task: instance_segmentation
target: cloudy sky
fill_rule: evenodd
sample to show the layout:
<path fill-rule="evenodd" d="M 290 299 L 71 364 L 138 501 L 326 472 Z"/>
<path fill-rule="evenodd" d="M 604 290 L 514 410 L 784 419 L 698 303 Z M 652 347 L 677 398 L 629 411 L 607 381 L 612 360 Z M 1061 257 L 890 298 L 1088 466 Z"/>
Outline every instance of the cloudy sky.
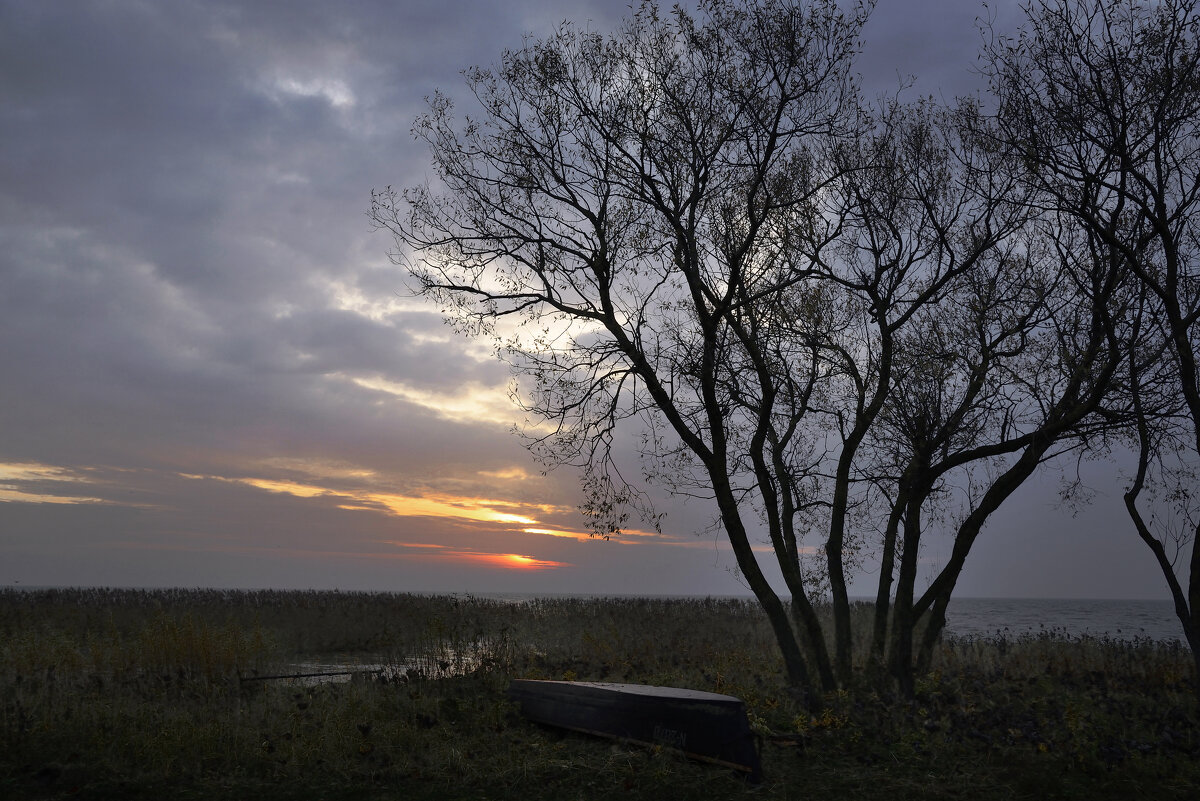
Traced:
<path fill-rule="evenodd" d="M 438 88 L 465 99 L 460 71 L 569 19 L 606 31 L 628 10 L 628 0 L 396 0 L 193 2 L 0 0 L 0 585 L 288 587 L 476 592 L 745 593 L 705 509 L 670 507 L 661 535 L 638 532 L 607 542 L 584 534 L 576 477 L 566 470 L 544 475 L 508 430 L 517 417 L 507 400 L 508 374 L 484 344 L 455 337 L 433 310 L 406 295 L 404 277 L 385 257 L 392 242 L 367 224 L 370 189 L 421 181 L 428 156 L 408 132 L 427 95 Z M 1101 494 L 1076 517 L 1054 507 L 1056 477 L 1025 489 L 983 535 L 959 588 L 967 596 L 1163 597 L 1162 578 L 1124 523 L 1117 489 L 1097 466 Z M 884 92 L 912 74 L 920 91 L 949 97 L 973 90 L 979 7 L 960 0 L 879 0 L 859 67 L 869 92 Z M 1001 26 L 1013 19 L 1004 3 L 991 4 Z M 875 577 L 866 574 L 854 589 L 869 594 Z"/>

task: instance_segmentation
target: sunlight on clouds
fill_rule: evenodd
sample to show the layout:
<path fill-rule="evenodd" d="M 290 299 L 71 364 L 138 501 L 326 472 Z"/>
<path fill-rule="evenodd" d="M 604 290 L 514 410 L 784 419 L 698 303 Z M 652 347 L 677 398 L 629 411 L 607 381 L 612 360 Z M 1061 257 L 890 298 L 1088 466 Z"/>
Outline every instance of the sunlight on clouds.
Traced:
<path fill-rule="evenodd" d="M 291 76 L 277 76 L 271 82 L 270 94 L 278 100 L 282 96 L 288 96 L 310 98 L 314 97 L 323 99 L 334 107 L 340 109 L 352 107 L 357 103 L 355 95 L 344 81 L 335 78 L 321 77 L 302 79 Z"/>
<path fill-rule="evenodd" d="M 652 539 L 662 542 L 669 542 L 673 545 L 692 546 L 694 541 L 681 541 L 655 533 L 634 529 L 622 529 L 621 533 L 612 535 L 608 539 L 612 542 L 628 545 Z M 589 534 L 583 532 L 566 529 L 555 529 L 540 527 L 527 527 L 521 529 L 522 533 L 568 538 L 580 541 L 594 538 Z"/>
<path fill-rule="evenodd" d="M 513 467 L 502 470 L 494 471 L 478 471 L 476 475 L 492 479 L 504 481 L 524 481 L 533 478 L 532 474 L 520 467 Z"/>
<path fill-rule="evenodd" d="M 326 497 L 337 500 L 339 508 L 363 511 L 385 511 L 397 517 L 421 516 L 515 525 L 532 529 L 529 533 L 554 532 L 554 536 L 587 537 L 584 533 L 541 529 L 534 515 L 561 514 L 568 510 L 554 505 L 523 503 L 490 498 L 467 497 L 436 493 L 420 496 L 410 496 L 366 490 L 337 490 L 317 485 L 285 480 L 248 477 L 232 478 L 187 474 L 180 474 L 183 478 L 212 480 L 246 485 L 261 490 L 304 498 Z"/>
<path fill-rule="evenodd" d="M 432 491 L 412 495 L 380 491 L 381 480 L 373 471 L 360 469 L 346 463 L 315 459 L 275 458 L 261 463 L 312 475 L 313 481 L 254 477 L 184 476 L 239 484 L 259 490 L 307 499 L 324 499 L 337 509 L 385 514 L 397 518 L 425 517 L 472 527 L 484 524 L 499 536 L 526 535 L 561 538 L 584 542 L 595 539 L 587 530 L 554 524 L 577 515 L 577 510 L 568 506 L 517 501 L 471 493 Z M 422 557 L 475 562 L 496 567 L 538 569 L 560 566 L 528 555 L 491 553 L 441 544 L 394 542 L 387 543 L 411 553 L 422 552 Z M 713 544 L 690 536 L 633 529 L 625 529 L 607 539 L 615 544 L 628 545 L 655 543 L 677 547 L 712 548 Z M 496 481 L 523 481 L 532 477 L 525 469 L 515 466 L 487 471 L 476 471 L 475 476 Z M 361 486 L 324 487 L 322 479 L 360 480 Z"/>
<path fill-rule="evenodd" d="M 273 457 L 259 461 L 262 466 L 271 469 L 278 469 L 301 473 L 318 478 L 350 480 L 370 480 L 377 476 L 376 471 L 340 461 L 309 458 L 289 457 Z"/>
<path fill-rule="evenodd" d="M 536 523 L 536 520 L 520 515 L 505 513 L 494 513 L 494 518 L 496 522 L 503 522 L 521 524 L 526 525 Z"/>
<path fill-rule="evenodd" d="M 80 481 L 86 481 L 65 468 L 37 463 L 0 463 L 0 481 L 62 480 L 67 481 L 73 480 Z"/>
<path fill-rule="evenodd" d="M 377 508 L 370 506 L 348 503 L 344 504 L 338 504 L 336 508 L 348 511 L 357 511 L 378 512 Z"/>
<path fill-rule="evenodd" d="M 306 498 L 320 496 L 328 494 L 336 494 L 324 488 L 287 481 L 247 478 L 249 479 L 240 479 L 241 482 L 257 488 L 266 490 L 271 492 L 284 493 Z"/>
<path fill-rule="evenodd" d="M 61 495 L 25 491 L 18 485 L 24 482 L 59 482 L 65 484 L 87 484 L 92 482 L 87 477 L 81 476 L 65 468 L 37 463 L 0 463 L 0 502 L 13 502 L 59 504 L 82 504 L 105 503 L 104 499 L 88 496 Z"/>
<path fill-rule="evenodd" d="M 509 523 L 536 527 L 537 519 L 510 510 L 551 512 L 556 511 L 555 507 L 544 505 L 520 504 L 494 499 L 466 498 L 447 495 L 431 495 L 418 497 L 374 493 L 362 496 L 364 500 L 370 500 L 385 507 L 398 516 L 454 517 L 482 522 Z"/>
<path fill-rule="evenodd" d="M 379 560 L 416 561 L 468 564 L 519 571 L 553 569 L 563 567 L 573 567 L 573 563 L 539 559 L 524 554 L 498 553 L 421 543 L 386 542 L 382 544 L 394 546 L 400 551 L 341 551 L 337 550 L 270 546 L 259 546 L 243 543 L 199 545 L 174 542 L 147 542 L 118 541 L 108 543 L 108 547 L 137 551 L 208 552 L 221 552 L 241 554 L 267 554 L 276 558 L 283 556 L 324 561 L 332 559 L 375 562 Z"/>
<path fill-rule="evenodd" d="M 26 492 L 10 485 L 0 484 L 0 502 L 19 502 L 28 503 L 73 505 L 78 504 L 100 504 L 107 503 L 103 499 L 89 496 L 50 495 Z"/>
<path fill-rule="evenodd" d="M 441 417 L 457 422 L 487 422 L 506 425 L 511 425 L 518 413 L 510 398 L 507 388 L 487 387 L 476 384 L 469 384 L 457 395 L 422 390 L 380 377 L 366 378 L 332 374 L 364 388 L 387 393 L 398 398 L 438 413 Z"/>
<path fill-rule="evenodd" d="M 560 537 L 579 539 L 583 536 L 580 532 L 567 530 L 542 528 L 530 527 L 520 529 L 524 533 Z"/>
<path fill-rule="evenodd" d="M 410 295 L 392 294 L 383 296 L 366 294 L 362 290 L 343 281 L 331 280 L 321 283 L 321 289 L 330 300 L 330 308 L 353 313 L 378 323 L 386 323 L 398 315 L 407 313 L 428 314 L 434 311 L 435 307 L 427 301 Z M 495 357 L 494 347 L 487 338 L 470 338 L 455 335 L 449 327 L 442 332 L 434 333 L 407 330 L 406 334 L 414 341 L 420 343 L 432 342 L 442 344 L 455 343 L 460 353 L 478 362 L 488 361 Z"/>
<path fill-rule="evenodd" d="M 305 498 L 324 496 L 338 496 L 342 494 L 322 487 L 284 480 L 249 478 L 231 478 L 214 475 L 179 473 L 180 477 L 193 480 L 208 480 L 236 484 L 243 484 L 271 492 L 288 494 Z"/>
<path fill-rule="evenodd" d="M 342 281 L 330 281 L 322 288 L 330 300 L 330 305 L 333 309 L 352 312 L 375 322 L 383 322 L 393 315 L 411 311 L 429 312 L 430 308 L 428 304 L 418 299 L 393 295 L 382 297 L 369 297 L 359 289 Z"/>

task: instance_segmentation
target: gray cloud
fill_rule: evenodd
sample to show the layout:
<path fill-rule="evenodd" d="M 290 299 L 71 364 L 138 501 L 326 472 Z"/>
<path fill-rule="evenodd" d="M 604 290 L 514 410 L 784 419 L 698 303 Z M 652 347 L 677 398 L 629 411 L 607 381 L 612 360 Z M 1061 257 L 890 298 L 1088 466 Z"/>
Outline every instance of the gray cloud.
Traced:
<path fill-rule="evenodd" d="M 389 241 L 369 229 L 366 217 L 371 187 L 412 184 L 427 174 L 427 159 L 408 128 L 436 88 L 463 98 L 461 68 L 494 62 L 526 32 L 545 33 L 564 18 L 605 31 L 630 10 L 628 0 L 489 2 L 216 2 L 64 4 L 12 0 L 0 5 L 0 428 L 0 461 L 62 466 L 88 482 L 35 478 L 9 483 L 28 495 L 101 497 L 103 504 L 0 502 L 0 582 L 324 586 L 430 589 L 507 589 L 529 580 L 399 553 L 388 541 L 438 540 L 468 550 L 521 553 L 578 566 L 537 574 L 543 591 L 724 592 L 740 590 L 720 549 L 628 546 L 515 533 L 508 528 L 339 508 L 337 497 L 307 498 L 211 479 L 182 479 L 181 474 L 303 482 L 323 468 L 325 485 L 347 491 L 500 493 L 509 499 L 556 506 L 543 523 L 576 528 L 574 474 L 564 470 L 543 478 L 500 420 L 437 407 L 440 399 L 506 384 L 504 365 L 472 356 L 435 313 L 406 298 L 405 277 L 386 260 Z M 917 75 L 917 91 L 951 95 L 971 90 L 978 39 L 971 3 L 881 1 L 867 32 L 861 68 L 869 92 L 892 89 L 897 72 Z M 687 539 L 709 521 L 700 504 L 668 517 L 674 535 Z M 370 480 L 336 475 L 341 468 L 371 472 Z M 499 477 L 520 466 L 532 477 Z M 310 554 L 336 551 L 344 557 L 317 559 Z"/>

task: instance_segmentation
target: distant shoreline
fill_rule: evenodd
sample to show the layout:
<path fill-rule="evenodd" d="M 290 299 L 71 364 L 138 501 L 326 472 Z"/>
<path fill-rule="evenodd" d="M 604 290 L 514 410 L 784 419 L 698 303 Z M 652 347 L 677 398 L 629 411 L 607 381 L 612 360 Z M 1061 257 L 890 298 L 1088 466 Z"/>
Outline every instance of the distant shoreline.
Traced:
<path fill-rule="evenodd" d="M 958 637 L 1003 638 L 1050 635 L 1069 637 L 1085 636 L 1121 640 L 1145 639 L 1159 642 L 1184 641 L 1184 633 L 1171 601 L 1156 599 L 1022 598 L 990 598 L 956 597 L 948 608 L 946 633 Z M 540 600 L 628 601 L 635 600 L 670 601 L 731 601 L 755 603 L 755 598 L 747 595 L 703 595 L 498 592 L 362 590 L 172 587 L 85 587 L 14 585 L 4 589 L 19 592 L 72 592 L 210 593 L 234 596 L 241 594 L 274 593 L 318 596 L 327 595 L 345 598 L 400 596 L 473 599 L 502 603 L 522 604 Z M 857 597 L 850 599 L 857 604 L 872 604 L 872 598 Z"/>
<path fill-rule="evenodd" d="M 474 597 L 491 599 L 512 597 L 521 599 L 556 598 L 680 599 L 685 600 L 710 598 L 724 600 L 756 600 L 752 594 L 675 594 L 602 592 L 574 593 L 507 591 L 478 591 L 463 589 L 429 590 L 319 588 L 289 587 L 229 587 L 194 585 L 189 586 L 171 585 L 27 585 L 18 582 L 5 585 L 1 589 L 37 591 L 52 590 L 114 590 L 147 591 L 256 592 L 301 592 L 376 595 L 410 595 L 430 597 Z M 1151 602 L 1172 603 L 1171 598 L 1123 597 L 1100 598 L 1094 597 L 1040 596 L 980 596 L 956 595 L 953 600 L 974 601 L 1100 602 Z M 874 596 L 849 596 L 852 603 L 874 603 Z M 781 600 L 787 601 L 790 596 L 782 595 Z"/>

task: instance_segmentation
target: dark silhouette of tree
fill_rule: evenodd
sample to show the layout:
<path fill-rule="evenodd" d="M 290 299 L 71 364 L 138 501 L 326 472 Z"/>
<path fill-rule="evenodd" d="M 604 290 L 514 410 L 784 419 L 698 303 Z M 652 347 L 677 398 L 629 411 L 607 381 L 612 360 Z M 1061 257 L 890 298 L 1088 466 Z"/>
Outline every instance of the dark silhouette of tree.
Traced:
<path fill-rule="evenodd" d="M 802 286 L 814 267 L 813 256 L 836 237 L 839 221 L 827 217 L 823 199 L 840 168 L 831 151 L 852 122 L 856 92 L 850 69 L 866 8 L 844 13 L 830 0 L 800 4 L 771 0 L 746 4 L 713 0 L 698 19 L 679 9 L 665 17 L 645 3 L 612 38 L 565 25 L 554 36 L 505 54 L 497 70 L 469 70 L 467 78 L 484 114 L 456 129 L 449 99 L 437 95 L 415 129 L 430 145 L 439 186 L 379 192 L 373 198 L 372 217 L 421 259 L 412 267 L 424 291 L 471 332 L 501 336 L 503 353 L 525 377 L 525 407 L 545 423 L 529 432 L 534 450 L 550 462 L 582 464 L 590 493 L 585 509 L 601 534 L 624 525 L 623 507 L 638 496 L 611 462 L 616 429 L 635 418 L 648 422 L 647 447 L 679 490 L 697 486 L 714 499 L 739 568 L 772 623 L 791 681 L 800 688 L 813 685 L 791 618 L 755 558 L 746 493 L 771 490 L 755 483 L 753 459 L 762 457 L 774 415 L 801 415 L 819 373 L 805 339 L 782 336 L 790 328 L 820 329 L 830 324 L 817 311 L 825 301 Z M 789 580 L 794 613 L 812 623 L 816 615 L 800 581 Z M 776 524 L 770 534 L 780 553 L 797 554 L 792 537 Z M 795 429 L 774 445 L 776 459 L 798 448 Z M 796 305 L 813 307 L 799 322 L 786 318 Z"/>
<path fill-rule="evenodd" d="M 654 519 L 637 480 L 624 480 L 615 453 L 622 430 L 640 431 L 646 477 L 674 492 L 713 500 L 741 573 L 771 622 L 790 682 L 810 695 L 850 685 L 856 672 L 848 575 L 876 558 L 881 572 L 868 664 L 889 668 L 903 692 L 912 693 L 914 671 L 928 667 L 958 576 L 987 519 L 1042 463 L 1130 420 L 1132 405 L 1103 404 L 1135 340 L 1131 310 L 1151 301 L 1135 287 L 1122 249 L 1056 202 L 1014 132 L 1006 94 L 997 119 L 971 101 L 944 108 L 929 100 L 870 109 L 862 102 L 851 66 L 871 3 L 843 11 L 834 0 L 709 0 L 696 15 L 643 3 L 612 37 L 564 24 L 553 36 L 504 53 L 500 66 L 465 73 L 481 114 L 456 122 L 449 98 L 436 94 L 413 130 L 430 146 L 435 176 L 426 186 L 374 192 L 371 217 L 397 239 L 394 256 L 465 333 L 491 336 L 521 378 L 519 399 L 534 422 L 523 433 L 544 462 L 582 467 L 589 523 L 602 536 L 626 527 L 631 507 Z M 934 525 L 952 536 L 953 555 L 924 587 L 918 567 L 923 543 Z M 781 597 L 758 560 L 773 557 L 787 591 Z M 831 628 L 820 612 L 829 598 Z"/>
<path fill-rule="evenodd" d="M 938 291 L 910 308 L 911 316 L 889 333 L 888 384 L 879 388 L 880 409 L 867 428 L 855 482 L 885 496 L 875 518 L 884 522 L 870 664 L 887 665 L 904 693 L 912 693 L 914 670 L 927 670 L 945 622 L 945 611 L 967 556 L 990 515 L 1044 462 L 1079 446 L 1094 429 L 1112 424 L 1096 414 L 1118 362 L 1116 321 L 1123 315 L 1121 294 L 1112 292 L 1121 274 L 1102 265 L 1102 253 L 1066 246 L 1072 233 L 1037 207 L 1023 174 L 997 140 L 994 125 L 972 101 L 947 110 L 927 102 L 889 110 L 878 126 L 890 156 L 873 171 L 856 172 L 883 182 L 881 191 L 861 210 L 861 226 L 871 235 L 852 239 L 858 247 L 867 242 L 878 274 L 893 275 L 896 268 L 879 270 L 882 259 L 905 253 L 912 260 L 906 271 L 945 277 Z M 923 537 L 935 526 L 951 538 L 953 555 L 925 588 L 919 586 Z"/>
<path fill-rule="evenodd" d="M 924 101 L 910 105 L 892 104 L 858 126 L 863 133 L 839 182 L 847 210 L 834 257 L 823 277 L 862 310 L 853 339 L 830 351 L 824 360 L 849 379 L 827 425 L 839 432 L 832 484 L 827 558 L 833 600 L 838 676 L 844 684 L 851 674 L 849 615 L 838 612 L 847 603 L 843 554 L 862 547 L 872 520 L 885 520 L 872 651 L 879 664 L 891 619 L 892 667 L 904 686 L 911 684 L 911 652 L 922 512 L 950 467 L 938 468 L 937 456 L 986 441 L 984 430 L 1001 370 L 1028 351 L 1032 332 L 1042 318 L 1044 288 L 1025 252 L 1022 232 L 1031 216 L 987 140 L 977 135 L 978 110 L 971 102 L 949 110 Z M 1019 448 L 1008 432 L 991 426 L 1003 446 L 965 458 L 965 463 Z M 846 534 L 857 528 L 849 548 Z"/>
<path fill-rule="evenodd" d="M 1027 25 L 1015 39 L 997 39 L 987 52 L 1004 137 L 1022 160 L 1046 207 L 1074 220 L 1123 272 L 1135 299 L 1126 317 L 1124 380 L 1114 383 L 1111 405 L 1133 411 L 1130 436 L 1139 457 L 1123 499 L 1134 527 L 1161 567 L 1200 673 L 1200 548 L 1195 547 L 1200 521 L 1194 471 L 1200 458 L 1200 390 L 1197 354 L 1200 344 L 1200 23 L 1196 0 L 1166 0 L 1154 3 L 1048 0 L 1032 4 Z M 1149 517 L 1141 504 L 1148 493 L 1157 496 L 1156 512 Z"/>

